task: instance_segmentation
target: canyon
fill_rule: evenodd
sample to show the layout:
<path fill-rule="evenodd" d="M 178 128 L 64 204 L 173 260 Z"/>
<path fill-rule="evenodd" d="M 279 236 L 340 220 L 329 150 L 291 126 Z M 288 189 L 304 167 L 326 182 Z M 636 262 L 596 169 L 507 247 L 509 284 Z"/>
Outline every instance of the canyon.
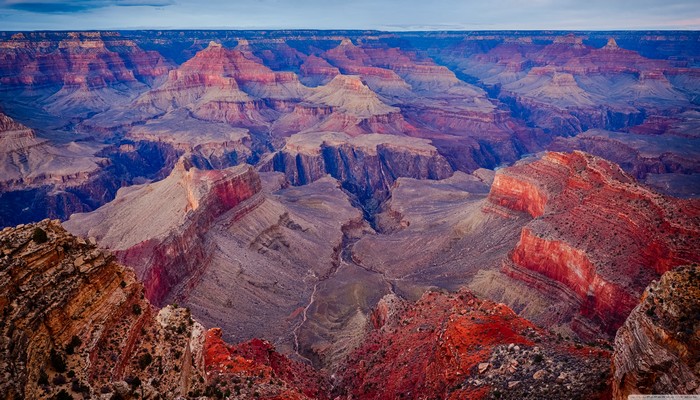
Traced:
<path fill-rule="evenodd" d="M 697 298 L 696 265 L 700 260 L 700 107 L 698 32 L 542 32 L 192 31 L 0 32 L 0 226 L 3 327 L 0 398 L 50 398 L 58 395 L 135 398 L 368 398 L 620 398 L 633 393 L 692 393 L 696 390 Z"/>

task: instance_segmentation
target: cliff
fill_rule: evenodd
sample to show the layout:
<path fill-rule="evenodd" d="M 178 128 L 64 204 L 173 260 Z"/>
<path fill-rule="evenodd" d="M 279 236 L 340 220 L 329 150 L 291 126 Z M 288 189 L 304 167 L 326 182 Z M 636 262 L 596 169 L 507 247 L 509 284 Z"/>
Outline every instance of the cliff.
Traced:
<path fill-rule="evenodd" d="M 562 293 L 565 300 L 583 319 L 575 317 L 571 326 L 582 336 L 595 337 L 597 328 L 609 335 L 614 334 L 634 307 L 645 286 L 652 280 L 679 265 L 698 261 L 697 249 L 700 245 L 700 203 L 695 200 L 682 200 L 664 196 L 639 185 L 615 164 L 581 152 L 569 153 L 547 153 L 540 160 L 499 170 L 489 196 L 489 202 L 505 209 L 528 213 L 534 219 L 523 227 L 520 239 L 510 256 L 511 261 L 504 264 L 504 272 L 545 292 Z"/>
<path fill-rule="evenodd" d="M 450 176 L 452 172 L 450 165 L 427 140 L 377 134 L 362 135 L 353 138 L 345 134 L 337 132 L 316 132 L 295 135 L 287 139 L 285 147 L 273 155 L 260 166 L 262 171 L 270 170 L 283 172 L 293 185 L 302 185 L 315 181 L 328 174 L 342 182 L 345 187 L 362 199 L 367 199 L 385 194 L 398 177 L 410 177 L 418 179 L 442 179 Z"/>
<path fill-rule="evenodd" d="M 613 399 L 624 399 L 633 394 L 665 394 L 700 395 L 700 376 L 697 366 L 700 361 L 700 330 L 697 323 L 700 317 L 700 268 L 694 264 L 677 268 L 664 274 L 659 281 L 652 282 L 645 291 L 640 302 L 635 308 L 617 333 L 615 340 L 615 351 L 612 358 L 613 372 Z"/>
<path fill-rule="evenodd" d="M 146 287 L 146 295 L 153 303 L 159 303 L 166 297 L 173 287 L 179 284 L 196 271 L 206 256 L 202 237 L 217 217 L 252 197 L 261 190 L 260 180 L 250 166 L 243 165 L 223 170 L 201 171 L 195 168 L 188 168 L 182 160 L 167 178 L 156 183 L 124 189 L 118 193 L 116 199 L 93 213 L 73 215 L 64 225 L 74 233 L 96 238 L 101 245 L 113 250 L 121 262 L 134 268 Z"/>
<path fill-rule="evenodd" d="M 167 398 L 207 396 L 211 398 L 249 398 L 253 397 L 306 399 L 319 393 L 326 381 L 307 367 L 279 355 L 269 343 L 258 341 L 244 343 L 232 348 L 238 368 L 225 368 L 227 362 L 216 356 L 229 346 L 221 341 L 218 329 L 207 331 L 192 319 L 189 310 L 173 305 L 157 311 L 144 297 L 144 289 L 131 270 L 116 263 L 112 254 L 66 232 L 57 221 L 46 220 L 39 223 L 4 229 L 1 233 L 0 287 L 4 294 L 1 300 L 0 371 L 5 378 L 0 383 L 0 397 L 7 399 L 21 398 L 32 399 L 74 396 L 90 397 L 151 398 L 161 395 Z M 317 382 L 316 390 L 306 382 Z"/>

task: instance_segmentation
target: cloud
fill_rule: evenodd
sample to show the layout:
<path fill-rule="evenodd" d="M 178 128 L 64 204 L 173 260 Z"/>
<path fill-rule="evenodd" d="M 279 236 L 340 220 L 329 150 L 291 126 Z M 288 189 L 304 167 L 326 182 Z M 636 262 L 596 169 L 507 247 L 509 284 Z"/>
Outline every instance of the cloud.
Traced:
<path fill-rule="evenodd" d="M 55 14 L 83 12 L 95 9 L 113 6 L 124 7 L 144 6 L 151 7 L 162 7 L 174 4 L 174 0 L 71 0 L 67 1 L 47 0 L 0 0 L 0 7 L 4 8 L 37 13 Z"/>

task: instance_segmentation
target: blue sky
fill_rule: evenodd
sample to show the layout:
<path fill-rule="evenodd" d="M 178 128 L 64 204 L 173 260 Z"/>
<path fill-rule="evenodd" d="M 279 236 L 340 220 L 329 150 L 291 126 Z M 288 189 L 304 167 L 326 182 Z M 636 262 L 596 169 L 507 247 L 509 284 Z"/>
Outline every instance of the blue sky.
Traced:
<path fill-rule="evenodd" d="M 696 0 L 588 0 L 584 1 L 564 0 L 319 0 L 219 0 L 207 1 L 185 0 L 0 0 L 0 30 L 64 30 L 166 28 L 177 29 L 207 28 L 216 29 L 286 29 L 305 28 L 330 29 L 429 30 L 550 29 L 573 30 L 645 29 L 685 29 L 700 30 L 700 2 Z"/>

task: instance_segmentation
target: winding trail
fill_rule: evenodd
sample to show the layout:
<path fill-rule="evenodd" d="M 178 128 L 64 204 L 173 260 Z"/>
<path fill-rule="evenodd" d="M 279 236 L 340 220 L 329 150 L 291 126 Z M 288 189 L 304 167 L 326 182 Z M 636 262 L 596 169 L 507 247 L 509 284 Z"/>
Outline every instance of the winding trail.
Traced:
<path fill-rule="evenodd" d="M 358 268 L 370 273 L 380 275 L 381 279 L 386 285 L 387 293 L 397 295 L 396 290 L 395 282 L 387 277 L 383 272 L 375 270 L 365 266 L 353 259 L 352 254 L 352 248 L 359 238 L 351 238 L 345 233 L 341 243 L 341 247 L 333 261 L 333 267 L 324 275 L 320 277 L 314 285 L 308 302 L 302 312 L 302 319 L 292 331 L 294 346 L 294 351 L 299 358 L 306 361 L 313 366 L 313 362 L 310 359 L 302 354 L 302 350 L 299 340 L 299 333 L 304 324 L 309 320 L 309 311 L 315 300 L 320 285 L 336 276 L 338 272 L 344 268 Z M 313 277 L 317 278 L 316 274 L 311 272 Z"/>

